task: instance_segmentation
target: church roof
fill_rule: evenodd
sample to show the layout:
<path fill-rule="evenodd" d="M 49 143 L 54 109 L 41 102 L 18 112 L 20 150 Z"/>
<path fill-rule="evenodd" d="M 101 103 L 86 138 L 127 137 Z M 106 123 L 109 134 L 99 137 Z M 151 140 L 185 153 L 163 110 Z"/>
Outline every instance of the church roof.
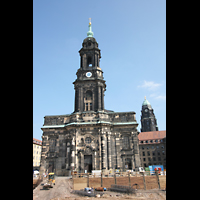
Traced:
<path fill-rule="evenodd" d="M 139 141 L 143 140 L 147 140 L 160 139 L 164 139 L 162 138 L 166 137 L 166 130 L 162 131 L 156 131 L 144 132 L 140 132 L 138 136 Z"/>

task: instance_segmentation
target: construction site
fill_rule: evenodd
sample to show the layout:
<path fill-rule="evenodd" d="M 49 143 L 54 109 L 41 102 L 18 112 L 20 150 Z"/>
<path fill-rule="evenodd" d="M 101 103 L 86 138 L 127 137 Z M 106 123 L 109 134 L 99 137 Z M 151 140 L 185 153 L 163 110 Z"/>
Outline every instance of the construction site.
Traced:
<path fill-rule="evenodd" d="M 48 177 L 43 178 L 40 176 L 40 180 L 38 185 L 33 190 L 33 200 L 54 200 L 58 199 L 61 200 L 68 199 L 77 200 L 98 198 L 111 199 L 133 199 L 137 200 L 142 199 L 166 199 L 166 172 L 161 174 L 156 172 L 153 176 L 146 172 L 142 173 L 130 172 L 112 173 L 114 174 L 106 173 L 101 173 L 97 174 L 93 173 L 73 173 L 72 176 L 67 177 L 65 176 L 55 176 L 54 183 L 49 188 L 45 187 L 49 181 Z"/>

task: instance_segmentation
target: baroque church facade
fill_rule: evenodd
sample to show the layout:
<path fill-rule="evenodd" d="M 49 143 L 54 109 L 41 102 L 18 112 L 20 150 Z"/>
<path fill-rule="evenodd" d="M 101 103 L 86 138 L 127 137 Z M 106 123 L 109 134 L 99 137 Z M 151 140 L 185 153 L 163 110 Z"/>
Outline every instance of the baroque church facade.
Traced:
<path fill-rule="evenodd" d="M 40 171 L 42 172 L 53 171 L 58 175 L 69 175 L 71 171 L 84 172 L 90 172 L 93 170 L 102 170 L 119 169 L 123 171 L 127 169 L 131 169 L 138 171 L 141 165 L 140 163 L 139 144 L 137 128 L 138 124 L 135 116 L 136 112 L 115 112 L 104 108 L 104 94 L 106 90 L 106 86 L 102 70 L 100 67 L 101 52 L 97 42 L 93 35 L 90 21 L 87 36 L 88 37 L 83 40 L 82 47 L 79 51 L 80 57 L 80 68 L 76 71 L 77 79 L 73 82 L 75 91 L 75 101 L 74 112 L 71 114 L 63 115 L 45 116 L 43 127 L 41 128 L 43 132 L 42 139 L 42 147 Z"/>

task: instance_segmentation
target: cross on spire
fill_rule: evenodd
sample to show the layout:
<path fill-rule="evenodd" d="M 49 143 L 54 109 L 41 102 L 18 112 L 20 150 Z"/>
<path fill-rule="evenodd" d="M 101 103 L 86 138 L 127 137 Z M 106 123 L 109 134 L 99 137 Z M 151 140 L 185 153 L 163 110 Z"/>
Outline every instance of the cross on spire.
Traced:
<path fill-rule="evenodd" d="M 89 18 L 89 24 L 88 28 L 89 26 L 89 31 L 87 33 L 88 38 L 89 37 L 93 37 L 93 35 L 91 23 L 91 18 Z"/>
<path fill-rule="evenodd" d="M 89 18 L 89 25 L 91 25 L 91 18 Z"/>

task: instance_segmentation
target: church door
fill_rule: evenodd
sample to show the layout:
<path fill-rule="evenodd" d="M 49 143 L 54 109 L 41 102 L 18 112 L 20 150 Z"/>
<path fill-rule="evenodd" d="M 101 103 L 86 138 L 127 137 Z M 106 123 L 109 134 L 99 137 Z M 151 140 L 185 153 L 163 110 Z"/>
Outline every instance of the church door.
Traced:
<path fill-rule="evenodd" d="M 128 169 L 132 169 L 132 165 L 131 160 L 130 158 L 126 158 L 125 161 L 125 168 Z"/>
<path fill-rule="evenodd" d="M 92 171 L 92 155 L 84 155 L 84 171 L 87 170 L 87 172 L 91 173 Z"/>

